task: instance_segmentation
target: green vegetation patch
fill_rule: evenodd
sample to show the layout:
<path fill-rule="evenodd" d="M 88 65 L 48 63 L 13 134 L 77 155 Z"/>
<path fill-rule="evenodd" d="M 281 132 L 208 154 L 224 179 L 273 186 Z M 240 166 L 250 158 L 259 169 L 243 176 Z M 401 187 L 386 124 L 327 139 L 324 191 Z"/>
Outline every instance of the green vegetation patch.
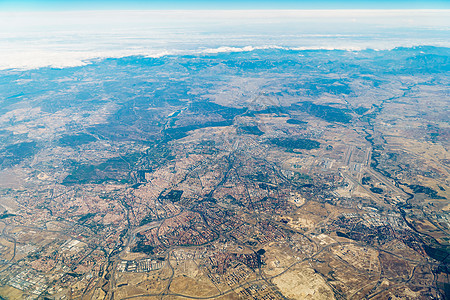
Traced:
<path fill-rule="evenodd" d="M 295 149 L 303 149 L 308 150 L 315 149 L 320 147 L 320 142 L 314 140 L 306 139 L 298 138 L 300 139 L 288 138 L 274 138 L 269 140 L 269 143 L 273 144 L 291 151 Z"/>
<path fill-rule="evenodd" d="M 16 216 L 15 214 L 11 214 L 11 213 L 4 212 L 4 213 L 0 215 L 0 220 L 15 216 Z"/>
<path fill-rule="evenodd" d="M 342 237 L 350 239 L 350 238 L 347 234 L 340 231 L 336 231 L 336 235 L 339 237 Z"/>
<path fill-rule="evenodd" d="M 365 107 L 359 106 L 361 107 L 358 107 L 354 110 L 358 115 L 362 115 L 368 111 L 370 109 Z"/>
<path fill-rule="evenodd" d="M 150 148 L 146 151 L 146 155 L 144 156 L 144 160 L 145 160 L 149 169 L 153 169 L 163 164 L 167 161 L 173 160 L 176 158 L 172 153 L 170 149 L 166 144 L 162 143 L 161 144 L 153 146 L 154 147 Z"/>
<path fill-rule="evenodd" d="M 86 221 L 96 215 L 94 214 L 96 213 L 88 213 L 86 214 L 85 214 L 79 217 L 78 221 L 79 223 L 83 223 L 86 222 Z"/>
<path fill-rule="evenodd" d="M 63 146 L 75 147 L 78 146 L 92 142 L 96 141 L 97 139 L 93 136 L 89 134 L 83 133 L 79 133 L 81 134 L 67 135 L 64 136 L 59 139 L 59 143 Z"/>
<path fill-rule="evenodd" d="M 435 199 L 446 199 L 443 197 L 439 196 L 437 191 L 436 191 L 431 188 L 425 186 L 419 185 L 408 185 L 409 188 L 415 193 L 422 193 L 428 195 L 430 198 Z"/>
<path fill-rule="evenodd" d="M 432 258 L 445 263 L 449 263 L 450 261 L 450 247 L 449 247 L 438 245 L 435 247 L 431 247 L 425 244 L 423 244 L 424 249 L 427 254 Z"/>
<path fill-rule="evenodd" d="M 364 176 L 362 179 L 362 184 L 364 185 L 368 185 L 371 180 L 371 177 L 369 176 Z"/>
<path fill-rule="evenodd" d="M 312 181 L 312 178 L 308 175 L 303 173 L 297 172 L 295 172 L 293 178 L 296 180 L 301 181 L 299 180 L 306 181 Z"/>
<path fill-rule="evenodd" d="M 235 116 L 241 114 L 245 112 L 245 108 L 237 108 L 224 106 L 217 104 L 213 102 L 205 101 L 200 101 L 198 102 L 194 102 L 190 104 L 189 110 L 193 112 L 200 113 L 208 113 L 213 112 L 221 115 L 224 119 L 228 120 L 232 120 Z"/>
<path fill-rule="evenodd" d="M 150 245 L 146 244 L 147 240 L 144 235 L 140 234 L 142 233 L 137 233 L 136 236 L 137 241 L 135 246 L 131 249 L 132 252 L 139 253 L 139 252 L 149 254 L 153 254 L 153 251 L 154 247 Z"/>
<path fill-rule="evenodd" d="M 296 119 L 289 119 L 285 122 L 288 124 L 303 125 L 307 124 L 307 122 Z"/>
<path fill-rule="evenodd" d="M 20 143 L 12 144 L 5 147 L 0 156 L 0 163 L 8 165 L 15 165 L 20 163 L 24 160 L 35 155 L 38 151 L 36 142 L 22 142 Z"/>
<path fill-rule="evenodd" d="M 305 111 L 309 114 L 322 119 L 328 122 L 332 122 L 349 123 L 353 117 L 342 109 L 330 106 L 324 105 L 319 105 L 309 102 L 304 102 L 299 104 L 300 108 Z"/>
<path fill-rule="evenodd" d="M 370 190 L 374 193 L 378 194 L 382 194 L 383 193 L 383 189 L 382 189 L 378 187 L 371 187 Z"/>
<path fill-rule="evenodd" d="M 93 183 L 98 184 L 109 181 L 113 181 L 123 183 L 129 183 L 131 179 L 129 173 L 131 169 L 137 162 L 140 156 L 140 153 L 134 153 L 127 156 L 111 158 L 102 163 L 97 165 L 83 164 L 73 161 L 68 161 L 71 165 L 72 171 L 63 181 L 62 184 L 66 185 L 79 184 L 84 184 Z"/>
<path fill-rule="evenodd" d="M 265 250 L 261 248 L 262 249 L 259 249 L 256 253 L 261 256 L 262 255 L 264 255 L 266 251 Z"/>
<path fill-rule="evenodd" d="M 153 218 L 151 214 L 150 214 L 146 216 L 140 221 L 139 226 L 141 226 L 151 223 L 153 220 Z"/>
<path fill-rule="evenodd" d="M 191 125 L 180 127 L 169 128 L 165 130 L 164 131 L 164 136 L 163 141 L 166 142 L 183 138 L 187 136 L 189 131 L 191 131 L 203 128 L 212 127 L 216 127 L 229 126 L 233 124 L 232 120 L 226 120 L 222 121 L 216 121 L 218 122 L 210 121 L 201 124 Z"/>
<path fill-rule="evenodd" d="M 238 133 L 249 134 L 260 136 L 264 134 L 264 132 L 260 130 L 257 126 L 243 126 L 238 128 Z"/>
<path fill-rule="evenodd" d="M 166 199 L 169 200 L 173 202 L 176 202 L 180 200 L 183 193 L 183 191 L 181 190 L 172 190 L 164 196 L 159 197 L 162 199 Z"/>

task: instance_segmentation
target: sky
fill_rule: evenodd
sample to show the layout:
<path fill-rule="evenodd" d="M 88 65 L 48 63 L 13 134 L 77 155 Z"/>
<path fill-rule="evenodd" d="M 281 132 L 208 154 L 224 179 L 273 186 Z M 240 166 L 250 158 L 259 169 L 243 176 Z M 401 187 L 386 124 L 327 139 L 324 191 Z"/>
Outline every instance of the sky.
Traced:
<path fill-rule="evenodd" d="M 225 0 L 195 0 L 193 1 L 181 0 L 79 0 L 0 0 L 0 11 L 29 11 L 68 10 L 113 10 L 172 9 L 176 10 L 185 9 L 278 9 L 450 9 L 450 0 L 314 0 Z"/>

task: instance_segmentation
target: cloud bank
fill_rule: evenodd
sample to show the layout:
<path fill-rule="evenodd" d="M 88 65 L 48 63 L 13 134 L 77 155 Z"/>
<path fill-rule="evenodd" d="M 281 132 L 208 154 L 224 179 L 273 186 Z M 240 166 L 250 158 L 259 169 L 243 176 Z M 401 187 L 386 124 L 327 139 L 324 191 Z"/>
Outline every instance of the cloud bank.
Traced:
<path fill-rule="evenodd" d="M 0 13 L 0 69 L 30 69 L 49 66 L 58 68 L 84 65 L 95 59 L 136 55 L 155 57 L 166 55 L 189 54 L 209 54 L 273 48 L 284 49 L 345 49 L 349 50 L 372 49 L 390 49 L 395 47 L 425 45 L 450 47 L 449 35 L 450 31 L 450 10 L 365 10 L 265 11 L 96 11 L 64 12 Z"/>

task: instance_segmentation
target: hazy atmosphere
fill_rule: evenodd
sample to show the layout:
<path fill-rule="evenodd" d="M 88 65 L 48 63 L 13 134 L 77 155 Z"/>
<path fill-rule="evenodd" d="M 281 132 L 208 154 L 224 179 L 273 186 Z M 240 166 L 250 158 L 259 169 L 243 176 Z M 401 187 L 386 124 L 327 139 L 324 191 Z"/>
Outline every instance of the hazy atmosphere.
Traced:
<path fill-rule="evenodd" d="M 390 49 L 401 46 L 407 47 L 421 45 L 450 46 L 450 24 L 449 11 L 433 10 L 258 10 L 169 11 L 74 11 L 52 12 L 14 12 L 0 13 L 0 68 L 30 68 L 46 66 L 62 67 L 80 65 L 96 58 L 117 57 L 132 55 L 143 55 L 153 57 L 170 54 L 188 54 L 219 51 L 239 51 L 242 47 L 247 51 L 254 48 L 281 47 L 289 49 L 344 49 L 349 50 L 372 49 Z"/>

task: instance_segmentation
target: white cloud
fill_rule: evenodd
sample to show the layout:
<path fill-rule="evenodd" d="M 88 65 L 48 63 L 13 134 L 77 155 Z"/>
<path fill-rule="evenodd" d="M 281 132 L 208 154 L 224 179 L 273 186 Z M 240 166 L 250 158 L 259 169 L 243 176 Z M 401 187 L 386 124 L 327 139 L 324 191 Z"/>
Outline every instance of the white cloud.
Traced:
<path fill-rule="evenodd" d="M 343 49 L 354 50 L 370 48 L 377 49 L 389 49 L 399 46 L 430 45 L 450 47 L 449 33 L 450 29 L 450 10 L 394 10 L 384 11 L 370 10 L 298 11 L 125 11 L 0 13 L 0 69 L 15 68 L 27 69 L 47 66 L 64 67 L 84 65 L 93 59 L 109 57 L 120 57 L 132 55 L 157 56 L 172 54 L 192 53 L 209 54 L 271 48 L 298 49 Z"/>

